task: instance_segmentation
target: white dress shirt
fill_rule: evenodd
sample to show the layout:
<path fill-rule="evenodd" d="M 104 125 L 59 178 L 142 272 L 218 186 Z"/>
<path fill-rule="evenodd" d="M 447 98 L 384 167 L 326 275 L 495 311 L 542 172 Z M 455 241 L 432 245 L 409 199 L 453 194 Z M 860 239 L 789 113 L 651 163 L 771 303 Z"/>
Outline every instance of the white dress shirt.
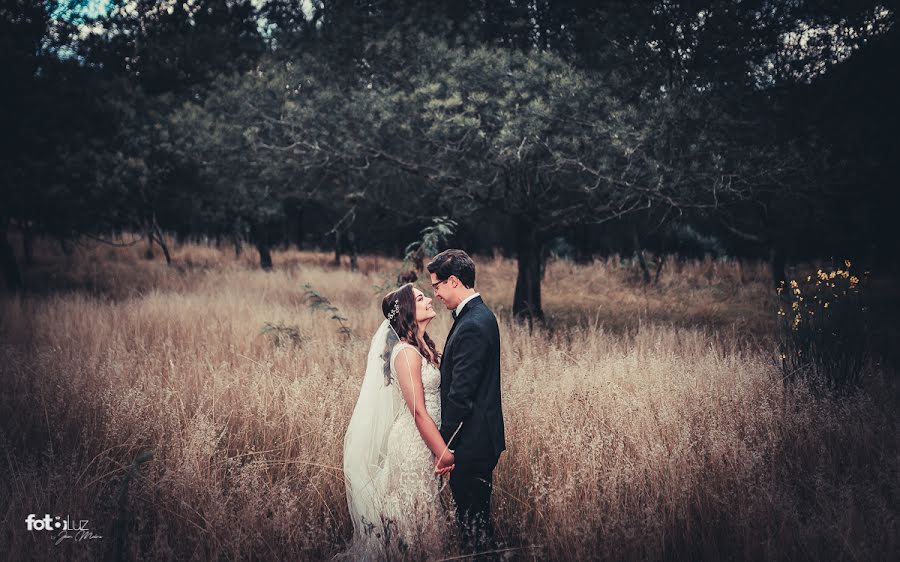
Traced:
<path fill-rule="evenodd" d="M 480 296 L 480 293 L 476 292 L 465 299 L 458 305 L 454 311 L 456 316 L 458 317 L 463 308 L 468 302 L 476 297 Z"/>

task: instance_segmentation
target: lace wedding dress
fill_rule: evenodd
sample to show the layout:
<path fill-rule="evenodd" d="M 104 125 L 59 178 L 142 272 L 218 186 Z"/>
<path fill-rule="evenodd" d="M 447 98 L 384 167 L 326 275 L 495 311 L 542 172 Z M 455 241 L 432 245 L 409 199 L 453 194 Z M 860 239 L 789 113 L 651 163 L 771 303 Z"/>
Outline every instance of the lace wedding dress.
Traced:
<path fill-rule="evenodd" d="M 354 528 L 354 534 L 349 549 L 337 558 L 373 560 L 392 557 L 388 552 L 403 552 L 414 545 L 440 548 L 449 529 L 440 498 L 440 479 L 434 472 L 435 458 L 421 437 L 409 407 L 403 398 L 396 367 L 399 352 L 410 345 L 396 340 L 385 321 L 373 338 L 366 372 L 359 398 L 349 424 L 344 443 L 344 470 L 349 509 Z M 440 370 L 416 352 L 420 361 L 426 411 L 439 429 L 441 416 L 440 399 Z"/>
<path fill-rule="evenodd" d="M 385 514 L 396 523 L 400 537 L 408 543 L 433 530 L 439 516 L 439 500 L 440 478 L 434 474 L 435 458 L 423 440 L 409 408 L 403 407 L 388 436 L 384 490 Z M 440 394 L 440 370 L 422 357 L 421 371 L 426 411 L 440 430 L 441 417 Z M 392 385 L 402 401 L 401 387 L 397 382 L 396 356 L 406 347 L 416 350 L 412 345 L 398 342 L 391 354 L 391 367 Z"/>

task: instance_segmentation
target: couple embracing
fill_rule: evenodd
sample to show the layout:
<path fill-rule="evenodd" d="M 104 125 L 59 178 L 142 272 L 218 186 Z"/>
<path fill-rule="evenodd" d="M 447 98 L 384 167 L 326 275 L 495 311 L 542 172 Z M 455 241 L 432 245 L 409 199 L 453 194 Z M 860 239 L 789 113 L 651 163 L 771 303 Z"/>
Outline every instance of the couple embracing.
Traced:
<path fill-rule="evenodd" d="M 447 544 L 447 515 L 440 498 L 442 476 L 447 475 L 455 507 L 455 516 L 464 548 L 473 553 L 493 550 L 494 544 L 491 514 L 492 474 L 505 444 L 500 388 L 500 341 L 497 320 L 475 289 L 475 264 L 463 250 L 448 250 L 439 254 L 428 264 L 434 296 L 450 310 L 454 320 L 442 354 L 425 330 L 436 314 L 432 299 L 409 283 L 383 297 L 382 310 L 385 318 L 372 340 L 362 387 L 345 436 L 344 469 L 349 510 L 355 531 L 348 556 L 358 559 L 377 559 L 385 556 L 385 549 L 397 545 L 439 547 Z"/>

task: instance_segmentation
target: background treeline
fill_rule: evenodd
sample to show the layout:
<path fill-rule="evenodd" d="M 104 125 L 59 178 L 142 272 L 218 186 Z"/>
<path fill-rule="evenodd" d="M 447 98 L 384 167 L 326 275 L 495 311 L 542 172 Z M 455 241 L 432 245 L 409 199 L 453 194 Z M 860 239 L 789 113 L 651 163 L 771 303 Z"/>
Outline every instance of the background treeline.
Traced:
<path fill-rule="evenodd" d="M 0 55 L 7 78 L 2 95 L 0 212 L 4 234 L 0 247 L 5 287 L 20 291 L 35 236 L 54 237 L 64 247 L 86 236 L 114 241 L 120 232 L 138 232 L 168 255 L 167 240 L 207 239 L 227 245 L 253 244 L 263 268 L 271 268 L 270 249 L 281 244 L 333 248 L 337 253 L 384 252 L 396 255 L 438 216 L 458 222 L 454 243 L 475 252 L 501 251 L 519 262 L 514 307 L 516 313 L 541 317 L 540 285 L 543 262 L 552 251 L 581 261 L 612 252 L 735 255 L 771 259 L 777 283 L 788 259 L 850 256 L 870 268 L 898 262 L 900 247 L 893 227 L 898 166 L 898 35 L 896 3 L 863 0 L 537 1 L 407 0 L 196 0 L 96 2 L 5 0 L 0 5 Z M 655 272 L 641 259 L 648 282 Z"/>

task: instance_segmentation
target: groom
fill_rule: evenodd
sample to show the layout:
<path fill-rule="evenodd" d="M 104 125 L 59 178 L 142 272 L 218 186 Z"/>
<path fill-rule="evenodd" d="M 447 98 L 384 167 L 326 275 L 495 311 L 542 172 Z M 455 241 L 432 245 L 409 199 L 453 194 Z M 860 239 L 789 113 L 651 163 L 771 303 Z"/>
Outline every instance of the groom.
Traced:
<path fill-rule="evenodd" d="M 492 550 L 494 546 L 491 512 L 492 473 L 505 446 L 504 427 L 501 404 L 500 377 L 500 341 L 497 319 L 475 290 L 475 264 L 463 250 L 449 249 L 439 254 L 427 265 L 434 293 L 452 313 L 454 320 L 441 359 L 441 433 L 454 455 L 455 466 L 450 477 L 450 488 L 457 507 L 457 520 L 466 546 L 481 551 Z M 441 461 L 436 467 L 437 472 L 447 467 Z"/>

